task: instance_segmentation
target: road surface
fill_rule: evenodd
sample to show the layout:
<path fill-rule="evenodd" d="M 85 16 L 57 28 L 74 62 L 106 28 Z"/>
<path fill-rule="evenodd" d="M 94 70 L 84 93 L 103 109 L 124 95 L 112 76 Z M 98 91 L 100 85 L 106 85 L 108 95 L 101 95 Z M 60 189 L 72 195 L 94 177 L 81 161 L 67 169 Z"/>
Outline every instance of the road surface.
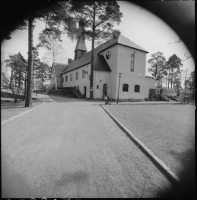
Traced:
<path fill-rule="evenodd" d="M 2 193 L 3 197 L 11 198 L 15 197 L 22 198 L 40 198 L 44 197 L 51 198 L 76 198 L 91 197 L 95 198 L 122 197 L 155 197 L 158 193 L 162 193 L 170 188 L 171 184 L 152 163 L 124 133 L 114 122 L 99 105 L 97 102 L 53 96 L 39 95 L 46 102 L 44 105 L 2 125 L 1 141 L 2 147 Z"/>

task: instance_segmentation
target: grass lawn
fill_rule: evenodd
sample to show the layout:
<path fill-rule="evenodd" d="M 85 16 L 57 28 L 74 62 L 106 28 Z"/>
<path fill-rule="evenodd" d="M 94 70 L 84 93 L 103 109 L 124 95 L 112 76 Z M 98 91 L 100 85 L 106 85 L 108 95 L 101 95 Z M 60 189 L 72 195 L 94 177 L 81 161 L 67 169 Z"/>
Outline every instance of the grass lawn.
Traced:
<path fill-rule="evenodd" d="M 169 104 L 170 105 L 106 105 L 105 108 L 113 115 L 123 124 L 140 140 L 159 158 L 174 172 L 179 176 L 186 167 L 194 157 L 195 141 L 195 105 L 183 105 L 177 104 L 173 105 Z"/>
<path fill-rule="evenodd" d="M 3 121 L 19 114 L 23 112 L 33 108 L 34 107 L 36 107 L 42 104 L 44 102 L 38 99 L 36 100 L 32 100 L 32 107 L 24 107 L 25 103 L 25 101 L 19 101 L 16 103 L 15 104 L 12 99 L 12 102 L 7 102 L 1 101 L 1 121 Z"/>

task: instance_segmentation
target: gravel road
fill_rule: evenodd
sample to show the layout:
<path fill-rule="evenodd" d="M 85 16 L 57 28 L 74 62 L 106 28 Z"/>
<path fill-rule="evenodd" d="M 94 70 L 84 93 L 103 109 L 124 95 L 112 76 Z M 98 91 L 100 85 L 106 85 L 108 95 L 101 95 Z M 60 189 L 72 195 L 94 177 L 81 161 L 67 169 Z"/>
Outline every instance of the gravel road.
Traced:
<path fill-rule="evenodd" d="M 42 106 L 11 121 L 2 125 L 1 139 L 2 165 L 2 197 L 9 198 L 17 197 L 20 198 L 40 198 L 44 197 L 51 198 L 74 198 L 93 197 L 97 198 L 122 197 L 154 197 L 159 193 L 167 191 L 171 184 L 152 163 L 128 138 L 98 104 L 98 103 L 60 97 L 43 95 L 38 95 L 47 102 Z"/>

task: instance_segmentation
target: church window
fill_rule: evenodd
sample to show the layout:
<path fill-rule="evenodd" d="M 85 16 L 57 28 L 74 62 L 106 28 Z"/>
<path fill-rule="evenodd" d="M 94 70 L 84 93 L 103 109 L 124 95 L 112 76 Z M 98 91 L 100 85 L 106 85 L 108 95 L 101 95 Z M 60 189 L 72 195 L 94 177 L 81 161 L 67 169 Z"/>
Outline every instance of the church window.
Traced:
<path fill-rule="evenodd" d="M 83 70 L 82 73 L 82 78 L 85 78 L 85 70 Z"/>
<path fill-rule="evenodd" d="M 111 56 L 111 52 L 109 50 L 106 54 L 106 58 L 109 59 Z"/>
<path fill-rule="evenodd" d="M 133 71 L 134 71 L 134 66 L 135 54 L 132 54 L 131 57 L 131 63 L 130 70 Z"/>
<path fill-rule="evenodd" d="M 78 80 L 78 72 L 76 72 L 76 80 Z"/>
<path fill-rule="evenodd" d="M 99 89 L 99 85 L 97 85 L 97 89 Z"/>
<path fill-rule="evenodd" d="M 70 74 L 70 81 L 72 81 L 72 74 Z"/>
<path fill-rule="evenodd" d="M 135 85 L 134 88 L 134 92 L 140 92 L 140 86 L 139 85 Z"/>
<path fill-rule="evenodd" d="M 123 88 L 122 91 L 124 92 L 128 92 L 129 86 L 128 84 L 123 84 Z"/>
<path fill-rule="evenodd" d="M 66 75 L 66 83 L 68 81 L 68 77 Z"/>

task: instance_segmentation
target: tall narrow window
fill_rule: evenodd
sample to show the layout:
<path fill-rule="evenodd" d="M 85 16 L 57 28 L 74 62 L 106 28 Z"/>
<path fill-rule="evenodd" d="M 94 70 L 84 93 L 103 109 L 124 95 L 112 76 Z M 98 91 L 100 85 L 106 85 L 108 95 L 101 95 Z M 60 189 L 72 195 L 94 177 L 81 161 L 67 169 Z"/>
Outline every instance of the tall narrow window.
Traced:
<path fill-rule="evenodd" d="M 131 71 L 134 71 L 134 66 L 135 54 L 131 54 L 131 66 L 130 67 Z"/>
<path fill-rule="evenodd" d="M 134 92 L 140 92 L 140 86 L 139 85 L 135 85 L 134 88 Z"/>
<path fill-rule="evenodd" d="M 85 78 L 85 70 L 83 70 L 82 73 L 82 78 Z"/>
<path fill-rule="evenodd" d="M 123 84 L 122 92 L 123 91 L 124 92 L 128 92 L 129 87 L 128 84 Z"/>
<path fill-rule="evenodd" d="M 78 72 L 76 72 L 76 80 L 78 80 Z"/>
<path fill-rule="evenodd" d="M 66 83 L 68 81 L 68 77 L 66 75 Z"/>
<path fill-rule="evenodd" d="M 70 74 L 70 81 L 72 81 L 72 74 Z"/>

